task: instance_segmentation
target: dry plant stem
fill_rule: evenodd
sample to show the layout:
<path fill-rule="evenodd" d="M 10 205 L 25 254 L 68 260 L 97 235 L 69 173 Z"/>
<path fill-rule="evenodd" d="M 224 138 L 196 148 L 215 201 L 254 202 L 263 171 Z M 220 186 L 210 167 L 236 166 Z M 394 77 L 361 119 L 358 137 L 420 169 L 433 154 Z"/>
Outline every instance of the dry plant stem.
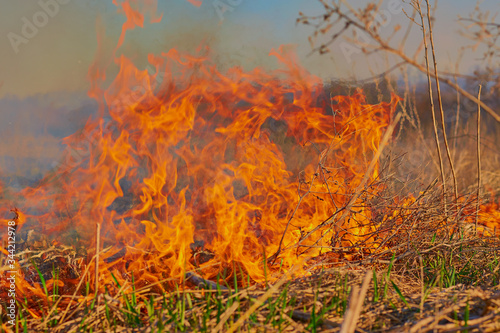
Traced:
<path fill-rule="evenodd" d="M 183 269 L 184 273 L 182 275 L 182 291 L 183 289 L 182 296 L 182 307 L 185 308 L 186 300 L 186 289 L 185 285 L 186 281 L 186 274 L 185 276 L 186 268 L 186 261 L 184 261 L 184 265 Z M 181 323 L 184 327 L 185 323 L 185 312 L 182 313 Z"/>
<path fill-rule="evenodd" d="M 475 225 L 475 233 L 477 234 L 479 211 L 481 183 L 481 164 L 480 151 L 481 153 L 480 144 L 480 123 L 481 107 L 479 103 L 478 103 L 477 126 L 477 165 L 478 171 L 477 194 L 476 212 Z M 478 100 L 480 100 L 481 91 L 482 87 L 483 86 L 479 85 Z"/>
<path fill-rule="evenodd" d="M 429 29 L 429 36 L 430 40 L 433 59 L 434 70 L 436 85 L 437 94 L 441 119 L 441 127 L 442 127 L 444 143 L 451 170 L 454 183 L 454 187 L 455 201 L 457 201 L 458 197 L 457 179 L 453 161 L 450 151 L 447 136 L 444 117 L 444 112 L 442 102 L 439 80 L 439 74 L 438 74 L 433 37 L 432 28 L 432 21 L 430 11 L 430 7 L 429 0 L 425 0 L 427 5 L 427 17 Z"/>
<path fill-rule="evenodd" d="M 382 152 L 387 144 L 391 135 L 394 130 L 395 126 L 398 124 L 402 114 L 398 114 L 395 118 L 393 122 L 389 127 L 386 132 L 381 142 L 377 151 L 364 175 L 362 180 L 355 190 L 353 195 L 344 209 L 344 212 L 336 222 L 334 219 L 335 215 L 341 210 L 337 210 L 334 215 L 329 218 L 323 223 L 322 223 L 316 227 L 303 237 L 294 247 L 299 247 L 303 242 L 306 239 L 312 234 L 322 227 L 334 224 L 338 225 L 349 215 L 354 204 L 360 196 L 365 185 L 368 180 L 369 176 L 373 171 L 377 162 L 380 157 Z"/>
<path fill-rule="evenodd" d="M 99 283 L 98 285 L 99 269 L 99 260 L 100 240 L 100 223 L 97 223 L 96 226 L 96 253 L 95 272 L 95 292 L 97 296 L 98 291 Z"/>
<path fill-rule="evenodd" d="M 460 94 L 457 90 L 456 93 L 456 100 L 457 106 L 455 123 L 454 136 L 455 139 L 453 145 L 453 152 L 456 157 L 456 144 L 458 135 L 458 131 L 460 115 Z M 459 72 L 458 74 L 459 68 L 459 60 L 457 60 L 455 64 L 454 79 L 456 84 L 458 85 L 458 80 Z M 464 53 L 460 52 L 459 59 L 462 59 L 462 54 Z"/>
<path fill-rule="evenodd" d="M 425 138 L 422 128 L 420 119 L 417 111 L 416 100 L 416 88 L 414 85 L 413 89 L 412 94 L 408 93 L 408 107 L 413 114 L 408 113 L 409 115 L 407 119 L 411 121 L 410 122 L 417 131 L 417 133 L 422 145 L 424 146 L 432 162 L 437 169 L 439 169 L 439 165 L 434 155 Z M 406 91 L 410 91 L 407 70 L 404 73 L 404 78 L 406 87 Z"/>
<path fill-rule="evenodd" d="M 421 284 L 421 295 L 420 308 L 420 312 L 422 315 L 425 299 L 424 300 L 425 291 L 424 272 L 423 265 L 423 260 L 421 255 L 419 255 L 420 272 Z"/>
<path fill-rule="evenodd" d="M 338 22 L 341 19 L 345 20 L 345 26 L 353 26 L 365 32 L 374 40 L 378 43 L 378 48 L 370 44 L 361 45 L 366 49 L 371 48 L 376 50 L 373 52 L 385 51 L 393 54 L 401 58 L 406 63 L 416 68 L 420 71 L 424 73 L 428 72 L 424 66 L 408 56 L 403 52 L 402 47 L 394 48 L 384 41 L 380 35 L 371 29 L 367 28 L 361 19 L 362 19 L 361 15 L 357 13 L 355 9 L 345 0 L 340 0 L 349 10 L 354 15 L 361 20 L 361 23 L 353 20 L 347 14 L 340 10 L 340 6 L 335 4 L 333 8 L 323 0 L 320 1 L 324 7 L 339 16 Z M 498 114 L 490 107 L 465 90 L 448 78 L 438 77 L 440 81 L 445 83 L 476 104 L 479 103 L 483 109 L 487 112 L 498 122 L 500 122 L 500 115 Z M 346 29 L 344 28 L 341 33 L 337 33 L 326 43 L 313 49 L 313 52 L 317 51 L 321 53 L 321 50 L 326 50 Z M 434 78 L 436 78 L 434 72 L 429 74 Z"/>
<path fill-rule="evenodd" d="M 428 51 L 426 32 L 424 18 L 421 8 L 420 4 L 420 0 L 416 0 L 415 3 L 417 7 L 419 15 L 421 19 L 421 27 L 422 29 L 425 53 L 426 70 L 428 83 L 429 95 L 433 124 L 434 136 L 439 160 L 439 164 L 441 176 L 443 187 L 443 202 L 444 210 L 447 211 L 446 196 L 446 180 L 444 172 L 441 149 L 440 147 L 437 127 L 437 123 L 435 113 L 435 108 L 434 106 L 432 89 L 431 74 L 429 66 Z"/>
<path fill-rule="evenodd" d="M 353 287 L 352 292 L 351 290 L 350 304 L 341 327 L 340 333 L 354 333 L 356 328 L 357 324 L 363 305 L 370 281 L 371 277 L 371 272 L 367 271 L 364 278 L 361 289 L 358 293 L 359 288 L 357 285 Z"/>
<path fill-rule="evenodd" d="M 96 259 L 97 255 L 97 253 L 96 253 L 87 266 L 72 296 L 70 301 L 69 301 L 67 306 L 60 320 L 60 322 L 63 322 L 69 309 L 71 305 L 71 301 L 72 300 L 76 297 L 76 295 L 80 288 L 90 268 L 90 263 L 94 260 Z"/>
<path fill-rule="evenodd" d="M 237 300 L 233 305 L 226 310 L 222 315 L 219 323 L 215 328 L 213 331 L 214 332 L 221 332 L 225 324 L 232 314 L 236 311 L 240 304 Z"/>
<path fill-rule="evenodd" d="M 250 316 L 258 308 L 265 303 L 268 298 L 279 289 L 280 286 L 286 282 L 289 275 L 291 276 L 295 270 L 297 266 L 293 266 L 290 270 L 283 275 L 280 280 L 276 283 L 265 293 L 258 299 L 255 302 L 238 320 L 234 325 L 230 327 L 227 333 L 231 333 L 236 331 Z"/>

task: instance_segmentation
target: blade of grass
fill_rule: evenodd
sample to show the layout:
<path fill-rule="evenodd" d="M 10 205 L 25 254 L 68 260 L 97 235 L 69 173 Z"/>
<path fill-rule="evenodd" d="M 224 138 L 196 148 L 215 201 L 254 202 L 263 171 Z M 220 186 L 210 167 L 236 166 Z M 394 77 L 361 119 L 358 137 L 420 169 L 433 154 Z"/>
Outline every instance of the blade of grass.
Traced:
<path fill-rule="evenodd" d="M 400 298 L 407 307 L 411 310 L 411 308 L 406 299 L 402 293 L 397 285 L 391 280 L 392 285 L 396 291 Z"/>
<path fill-rule="evenodd" d="M 373 269 L 373 278 L 374 290 L 373 301 L 374 303 L 378 301 L 379 297 L 379 293 L 378 286 L 377 277 L 375 269 Z"/>
<path fill-rule="evenodd" d="M 294 274 L 292 273 L 296 270 L 296 266 L 293 266 L 289 271 L 284 274 L 278 282 L 277 282 L 270 288 L 250 306 L 248 310 L 239 318 L 235 324 L 228 329 L 227 333 L 232 333 L 236 331 L 255 311 L 258 308 L 265 303 L 265 302 L 271 295 L 277 291 L 279 287 L 285 283 L 288 276 Z"/>

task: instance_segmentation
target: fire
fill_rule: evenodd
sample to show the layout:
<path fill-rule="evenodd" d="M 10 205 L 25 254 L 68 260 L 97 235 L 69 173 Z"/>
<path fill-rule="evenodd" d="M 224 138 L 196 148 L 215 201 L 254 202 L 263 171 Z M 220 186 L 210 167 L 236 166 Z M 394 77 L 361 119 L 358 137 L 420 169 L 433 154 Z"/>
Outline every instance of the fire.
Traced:
<path fill-rule="evenodd" d="M 199 268 L 207 277 L 214 278 L 222 267 L 233 267 L 234 262 L 256 282 L 264 279 L 263 255 L 276 253 L 282 237 L 284 247 L 296 244 L 304 235 L 335 213 L 335 207 L 343 206 L 348 194 L 364 175 L 398 99 L 395 95 L 390 103 L 368 105 L 361 91 L 350 97 L 336 96 L 333 114 L 328 114 L 331 101 L 320 101 L 323 91 L 321 81 L 303 70 L 292 57 L 281 49 L 270 52 L 287 66 L 286 70 L 270 74 L 258 69 L 248 73 L 236 68 L 224 73 L 217 71 L 208 58 L 185 55 L 173 50 L 158 57 L 150 56 L 150 61 L 169 78 L 159 87 L 154 87 L 155 77 L 136 68 L 128 58 L 119 58 L 120 72 L 105 94 L 110 119 L 89 121 L 81 133 L 74 134 L 63 141 L 71 148 L 53 180 L 22 193 L 31 212 L 46 210 L 43 214 L 28 214 L 47 233 L 75 231 L 92 246 L 95 242 L 95 223 L 102 223 L 101 237 L 104 247 L 112 246 L 112 250 L 101 254 L 102 281 L 111 281 L 111 274 L 121 277 L 123 272 L 133 272 L 137 282 L 146 274 L 150 283 L 163 277 L 181 277 L 185 271 Z M 356 242 L 356 234 L 365 235 L 371 212 L 361 209 L 349 223 L 338 228 L 352 229 L 342 237 L 339 246 Z M 314 233 L 302 245 L 328 246 L 337 228 L 324 233 Z M 296 251 L 284 251 L 279 255 L 284 270 L 299 261 Z M 199 261 L 199 251 L 209 253 L 209 257 Z M 138 86 L 146 88 L 139 95 L 131 89 Z M 318 254 L 319 250 L 309 250 L 308 255 Z M 301 198 L 306 190 L 314 194 Z M 284 233 L 289 220 L 292 226 Z M 326 167 L 319 170 L 318 162 Z"/>
<path fill-rule="evenodd" d="M 43 234 L 60 235 L 62 244 L 72 237 L 76 243 L 86 244 L 89 263 L 95 252 L 96 236 L 102 245 L 99 261 L 100 289 L 115 278 L 121 283 L 133 273 L 136 284 L 154 283 L 167 278 L 183 279 L 185 271 L 195 269 L 206 278 L 214 278 L 226 268 L 230 274 L 247 273 L 254 282 L 265 279 L 265 257 L 276 254 L 281 270 L 301 262 L 301 252 L 313 257 L 321 253 L 321 247 L 351 245 L 360 240 L 374 242 L 367 234 L 373 231 L 368 208 L 359 208 L 342 224 L 317 230 L 317 226 L 335 215 L 364 176 L 399 99 L 394 95 L 389 103 L 368 104 L 362 92 L 358 91 L 352 96 L 337 96 L 330 100 L 325 97 L 322 81 L 302 68 L 293 54 L 282 47 L 269 53 L 283 63 L 283 70 L 269 73 L 259 68 L 246 72 L 237 67 L 221 73 L 210 60 L 208 49 L 199 49 L 199 55 L 183 54 L 174 49 L 159 56 L 149 55 L 149 62 L 157 68 L 155 75 L 139 69 L 126 56 L 115 56 L 120 71 L 109 87 L 101 89 L 105 71 L 94 64 L 88 73 L 93 83 L 89 95 L 101 102 L 101 117 L 90 120 L 81 131 L 62 140 L 68 147 L 61 166 L 36 187 L 23 190 L 15 202 L 26 215 L 27 223 Z M 144 12 L 150 11 L 152 23 L 162 18 L 155 13 L 156 1 L 145 2 L 144 9 L 136 1 L 114 2 L 127 17 L 115 53 L 122 44 L 127 30 L 144 25 Z M 100 234 L 96 235 L 96 222 L 101 225 Z M 370 178 L 378 177 L 376 168 Z"/>
<path fill-rule="evenodd" d="M 120 70 L 113 82 L 103 91 L 100 86 L 104 80 L 103 70 L 94 65 L 89 72 L 93 85 L 89 95 L 101 102 L 102 117 L 90 119 L 82 130 L 64 139 L 67 149 L 61 166 L 36 187 L 23 189 L 16 201 L 29 225 L 41 233 L 60 236 L 59 242 L 75 241 L 86 245 L 89 265 L 94 265 L 96 236 L 102 245 L 99 261 L 99 289 L 115 280 L 122 284 L 132 276 L 139 286 L 172 278 L 182 280 L 186 271 L 195 269 L 206 278 L 213 279 L 226 268 L 229 276 L 243 271 L 254 281 L 263 281 L 268 268 L 265 258 L 275 254 L 281 270 L 285 270 L 302 261 L 302 255 L 318 256 L 322 247 L 349 246 L 361 241 L 378 246 L 377 240 L 369 236 L 376 228 L 371 222 L 371 210 L 360 205 L 341 223 L 318 229 L 323 222 L 334 219 L 365 175 L 400 98 L 394 95 L 388 103 L 368 104 L 361 90 L 350 96 L 326 98 L 322 81 L 302 68 L 293 54 L 282 47 L 269 53 L 283 64 L 283 70 L 270 72 L 257 68 L 248 73 L 237 67 L 221 73 L 212 62 L 207 49 L 200 49 L 199 55 L 183 54 L 174 49 L 159 56 L 149 55 L 149 62 L 158 69 L 154 75 L 139 69 L 126 56 L 116 56 L 115 61 Z M 120 7 L 127 17 L 117 48 L 122 44 L 126 31 L 144 23 L 144 17 L 134 1 L 125 1 Z M 20 293 L 44 294 L 39 285 L 31 286 L 20 279 Z M 49 285 L 63 286 L 69 282 L 49 280 Z M 377 166 L 368 179 L 374 181 L 378 175 Z M 95 278 L 89 275 L 87 282 L 93 287 Z M 96 222 L 101 225 L 100 234 L 96 235 Z M 151 15 L 154 22 L 162 16 Z"/>
<path fill-rule="evenodd" d="M 500 201 L 496 202 L 492 202 L 485 204 L 480 205 L 480 208 L 478 216 L 478 231 L 482 234 L 489 236 L 495 236 L 499 234 L 500 230 L 499 231 L 500 223 Z M 470 221 L 472 223 L 474 222 Z"/>

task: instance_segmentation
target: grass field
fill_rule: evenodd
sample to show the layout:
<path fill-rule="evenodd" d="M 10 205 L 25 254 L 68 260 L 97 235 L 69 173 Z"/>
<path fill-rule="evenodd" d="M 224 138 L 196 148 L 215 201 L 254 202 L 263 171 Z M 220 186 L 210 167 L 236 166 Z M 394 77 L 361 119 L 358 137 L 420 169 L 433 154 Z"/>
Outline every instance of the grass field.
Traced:
<path fill-rule="evenodd" d="M 411 58 L 380 36 L 373 18 L 379 8 L 374 3 L 358 11 L 334 1 L 324 7 L 328 14 L 309 19 L 301 13 L 298 23 L 310 24 L 315 20 L 323 36 L 340 22 L 345 26 L 333 39 L 337 38 L 351 26 L 365 32 L 374 43 L 362 52 L 388 52 L 422 73 L 425 84 L 411 84 L 410 71 L 403 71 L 399 81 L 385 73 L 374 78 L 372 82 L 326 82 L 310 74 L 283 48 L 271 52 L 285 69 L 270 73 L 260 69 L 246 72 L 237 67 L 221 73 L 208 56 L 183 54 L 175 50 L 154 59 L 165 73 L 172 74 L 171 83 L 154 86 L 156 75 L 140 71 L 128 57 L 115 58 L 121 73 L 101 95 L 102 113 L 98 119 L 91 119 L 82 130 L 63 140 L 67 147 L 62 163 L 39 181 L 20 190 L 0 183 L 2 226 L 15 225 L 16 263 L 4 237 L 1 255 L 0 282 L 2 332 L 394 332 L 500 332 L 500 168 L 498 98 L 498 73 L 494 70 L 475 76 L 442 75 L 435 62 L 430 2 L 412 1 L 414 14 L 409 21 L 422 29 L 424 56 Z M 9 318 L 7 274 L 15 268 L 19 277 L 14 284 L 15 319 Z M 478 15 L 471 24 L 482 29 L 476 35 L 496 54 L 483 27 L 500 27 Z M 127 15 L 138 16 L 132 8 L 123 7 Z M 313 50 L 324 53 L 329 42 Z M 335 24 L 328 24 L 331 17 L 339 17 Z"/>

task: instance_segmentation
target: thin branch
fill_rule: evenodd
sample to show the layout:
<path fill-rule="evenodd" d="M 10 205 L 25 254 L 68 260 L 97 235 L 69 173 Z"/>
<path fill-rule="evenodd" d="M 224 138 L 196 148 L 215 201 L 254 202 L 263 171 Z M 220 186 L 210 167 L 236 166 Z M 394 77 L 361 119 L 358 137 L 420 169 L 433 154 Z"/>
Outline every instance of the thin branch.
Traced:
<path fill-rule="evenodd" d="M 379 148 L 376 152 L 362 180 L 355 190 L 353 195 L 350 199 L 348 204 L 344 207 L 344 212 L 339 219 L 335 221 L 334 218 L 338 211 L 332 216 L 325 221 L 327 223 L 323 223 L 314 228 L 305 235 L 294 247 L 298 247 L 312 234 L 322 227 L 333 224 L 338 225 L 342 223 L 345 218 L 349 215 L 354 204 L 360 196 L 363 188 L 368 180 L 369 176 L 372 172 L 381 154 L 389 140 L 395 127 L 398 123 L 401 117 L 401 114 L 398 114 L 394 120 L 393 124 L 388 128 L 380 144 Z"/>
<path fill-rule="evenodd" d="M 345 13 L 341 11 L 340 5 L 334 2 L 330 4 L 320 0 L 327 12 L 327 14 L 311 18 L 320 20 L 328 21 L 333 14 L 337 15 L 339 19 L 349 22 L 350 26 L 355 27 L 367 33 L 379 46 L 372 45 L 373 48 L 376 48 L 381 51 L 385 51 L 395 55 L 425 74 L 427 73 L 426 67 L 422 65 L 415 60 L 406 55 L 402 50 L 394 48 L 385 41 L 382 38 L 377 32 L 370 28 L 366 18 L 359 13 L 344 0 L 340 0 L 356 18 L 359 22 L 355 20 Z M 476 104 L 478 104 L 498 122 L 500 122 L 500 115 L 482 101 L 480 101 L 474 96 L 449 79 L 437 76 L 437 79 L 456 90 L 465 97 Z M 337 40 L 340 35 L 335 36 L 337 37 L 331 39 L 327 42 L 318 47 L 314 48 L 311 53 L 317 52 L 324 53 L 327 48 Z M 297 20 L 309 24 L 308 17 L 305 16 Z M 322 35 L 334 25 L 328 26 L 330 27 L 322 28 Z M 432 78 L 436 78 L 436 74 L 431 72 L 430 74 Z M 341 20 L 335 20 L 338 22 Z"/>
<path fill-rule="evenodd" d="M 433 37 L 432 26 L 432 21 L 430 11 L 431 10 L 429 0 L 425 0 L 427 5 L 427 17 L 429 29 L 429 36 L 431 44 L 431 48 L 433 59 L 435 77 L 439 107 L 441 118 L 441 127 L 442 127 L 444 143 L 451 170 L 454 183 L 455 202 L 458 198 L 458 190 L 456 174 L 452 157 L 450 152 L 445 124 L 444 113 L 439 82 L 439 75 L 437 69 L 437 64 Z"/>
<path fill-rule="evenodd" d="M 478 222 L 479 210 L 480 206 L 481 176 L 481 162 L 480 151 L 481 153 L 480 146 L 480 119 L 481 109 L 480 104 L 478 104 L 477 125 L 477 165 L 478 171 L 477 194 L 476 212 L 475 227 L 475 232 L 477 233 Z M 480 100 L 482 86 L 480 85 L 479 84 L 478 100 Z"/>
<path fill-rule="evenodd" d="M 446 178 L 444 172 L 444 168 L 442 158 L 441 148 L 440 148 L 438 132 L 437 127 L 437 122 L 435 114 L 435 110 L 433 98 L 432 88 L 431 75 L 428 56 L 428 49 L 426 32 L 424 20 L 424 16 L 421 9 L 420 0 L 416 0 L 415 4 L 417 7 L 418 13 L 421 19 L 421 24 L 423 35 L 425 54 L 426 69 L 428 85 L 432 119 L 433 121 L 433 126 L 435 142 L 439 160 L 439 165 L 440 171 L 443 187 L 443 206 L 446 212 Z"/>

